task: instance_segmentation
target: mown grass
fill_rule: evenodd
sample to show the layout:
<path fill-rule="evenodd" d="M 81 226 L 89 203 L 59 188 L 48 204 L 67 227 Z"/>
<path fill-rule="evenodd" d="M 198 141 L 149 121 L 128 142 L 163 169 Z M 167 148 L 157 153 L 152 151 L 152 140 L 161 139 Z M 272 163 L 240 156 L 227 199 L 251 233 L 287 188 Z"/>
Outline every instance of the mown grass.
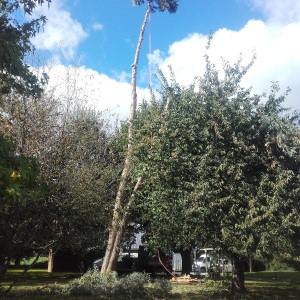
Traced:
<path fill-rule="evenodd" d="M 300 272 L 294 271 L 263 271 L 265 272 L 260 272 L 246 273 L 246 278 L 249 280 L 264 280 L 271 281 L 269 280 L 291 281 L 295 281 L 297 284 L 297 281 L 300 285 Z"/>
<path fill-rule="evenodd" d="M 248 293 L 244 295 L 236 295 L 232 296 L 230 293 L 230 281 L 214 281 L 202 279 L 196 284 L 191 285 L 185 284 L 173 284 L 172 294 L 169 299 L 182 300 L 227 299 L 245 299 L 249 300 L 280 299 L 300 299 L 300 272 L 259 272 L 255 273 L 246 273 L 246 286 Z M 17 299 L 27 300 L 31 299 L 38 300 L 60 300 L 65 299 L 88 300 L 95 300 L 100 297 L 68 297 L 65 295 L 47 295 L 39 296 L 46 287 L 55 283 L 60 285 L 64 285 L 72 279 L 81 275 L 77 273 L 48 273 L 44 270 L 30 270 L 24 276 L 19 284 L 12 290 L 11 297 L 16 295 Z M 10 270 L 1 285 L 7 288 L 12 281 L 20 275 L 21 270 Z M 125 298 L 118 298 L 118 300 L 125 300 Z M 24 294 L 29 295 L 24 298 Z"/>
<path fill-rule="evenodd" d="M 16 286 L 15 289 L 22 290 L 30 289 L 39 288 L 56 283 L 61 284 L 65 284 L 72 279 L 81 276 L 77 273 L 57 272 L 49 273 L 47 271 L 39 269 L 30 269 L 23 275 L 20 281 Z M 1 285 L 6 288 L 15 280 L 20 277 L 24 270 L 22 269 L 10 269 L 7 273 L 4 279 L 2 280 Z"/>
<path fill-rule="evenodd" d="M 189 285 L 182 286 L 178 285 L 173 287 L 173 299 L 188 300 L 221 299 L 231 299 L 264 300 L 271 299 L 269 300 L 278 299 L 300 299 L 300 272 L 259 272 L 255 273 L 247 273 L 245 277 L 246 278 L 245 285 L 249 293 L 242 295 L 231 295 L 230 291 L 231 289 L 229 281 L 219 281 L 215 282 L 207 280 L 203 280 L 199 283 L 193 286 L 187 286 Z"/>
<path fill-rule="evenodd" d="M 31 257 L 27 259 L 23 259 L 20 261 L 20 265 L 23 266 L 31 265 L 35 259 L 35 257 Z M 48 257 L 42 256 L 40 256 L 36 262 L 36 264 L 45 263 L 49 262 L 48 261 Z"/>

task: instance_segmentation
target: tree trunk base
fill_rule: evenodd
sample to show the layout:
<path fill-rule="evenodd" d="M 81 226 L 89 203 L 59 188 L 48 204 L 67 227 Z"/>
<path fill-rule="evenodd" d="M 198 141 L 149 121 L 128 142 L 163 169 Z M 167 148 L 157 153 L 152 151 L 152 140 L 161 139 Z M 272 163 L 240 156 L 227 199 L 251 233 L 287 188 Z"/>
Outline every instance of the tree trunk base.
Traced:
<path fill-rule="evenodd" d="M 234 294 L 238 294 L 236 293 L 243 294 L 247 293 L 247 288 L 246 290 L 245 285 L 244 266 L 243 261 L 238 255 L 234 254 L 232 254 L 233 271 L 232 278 L 232 282 L 231 293 Z"/>
<path fill-rule="evenodd" d="M 239 294 L 244 294 L 248 293 L 248 291 L 245 287 L 244 284 L 240 284 L 240 282 L 235 278 L 232 279 L 231 293 L 232 295 Z"/>

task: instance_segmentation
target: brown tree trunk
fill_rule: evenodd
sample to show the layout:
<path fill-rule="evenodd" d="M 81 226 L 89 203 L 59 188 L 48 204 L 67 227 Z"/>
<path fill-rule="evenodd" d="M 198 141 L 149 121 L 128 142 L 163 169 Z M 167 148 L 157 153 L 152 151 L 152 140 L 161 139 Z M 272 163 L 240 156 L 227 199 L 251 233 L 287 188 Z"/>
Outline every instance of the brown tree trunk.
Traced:
<path fill-rule="evenodd" d="M 182 259 L 182 275 L 189 275 L 191 271 L 191 251 L 189 250 L 181 250 L 180 252 Z"/>
<path fill-rule="evenodd" d="M 247 291 L 245 287 L 244 267 L 244 264 L 242 259 L 236 254 L 232 254 L 232 262 L 233 266 L 232 279 L 232 294 L 239 293 L 246 293 Z"/>
<path fill-rule="evenodd" d="M 53 271 L 53 259 L 54 257 L 53 250 L 51 247 L 48 252 L 48 267 L 47 272 L 52 273 Z"/>
<path fill-rule="evenodd" d="M 253 272 L 253 260 L 251 255 L 249 258 L 249 271 L 250 273 Z"/>
<path fill-rule="evenodd" d="M 0 253 L 0 282 L 1 280 L 1 279 L 5 274 L 6 273 L 11 261 L 11 258 L 10 257 L 6 257 Z"/>
<path fill-rule="evenodd" d="M 21 259 L 22 258 L 18 257 L 16 258 L 14 263 L 15 267 L 19 268 L 21 264 Z"/>

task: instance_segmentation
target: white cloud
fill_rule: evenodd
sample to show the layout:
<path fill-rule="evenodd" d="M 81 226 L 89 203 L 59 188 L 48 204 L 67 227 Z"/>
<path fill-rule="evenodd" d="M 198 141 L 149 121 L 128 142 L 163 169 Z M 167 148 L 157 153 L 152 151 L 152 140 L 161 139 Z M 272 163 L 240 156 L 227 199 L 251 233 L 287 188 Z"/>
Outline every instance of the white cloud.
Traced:
<path fill-rule="evenodd" d="M 210 59 L 216 64 L 218 69 L 222 69 L 221 57 L 235 63 L 241 53 L 246 65 L 250 61 L 255 49 L 257 56 L 257 60 L 242 82 L 246 87 L 253 86 L 253 92 L 258 93 L 268 91 L 272 82 L 278 81 L 282 89 L 291 87 L 292 91 L 285 104 L 300 109 L 300 102 L 298 98 L 300 91 L 299 79 L 300 75 L 300 46 L 296 38 L 300 35 L 300 0 L 249 0 L 258 9 L 262 10 L 265 14 L 267 20 L 251 20 L 240 30 L 235 31 L 224 28 L 215 32 L 209 52 Z M 131 75 L 123 71 L 115 74 L 114 79 L 84 67 L 76 68 L 68 68 L 61 65 L 58 58 L 54 67 L 51 68 L 49 86 L 56 86 L 56 95 L 65 93 L 70 95 L 72 88 L 67 91 L 66 86 L 66 81 L 68 77 L 68 72 L 72 74 L 72 87 L 77 86 L 76 97 L 85 100 L 101 110 L 112 108 L 114 112 L 124 117 L 128 115 L 130 104 L 131 89 L 130 84 L 126 82 Z M 153 66 L 149 69 L 154 70 L 154 65 L 157 63 L 167 77 L 168 73 L 168 68 L 170 64 L 179 83 L 189 85 L 195 77 L 203 74 L 205 66 L 204 55 L 208 37 L 200 33 L 192 33 L 182 40 L 174 42 L 169 48 L 167 54 L 158 49 L 148 55 L 149 63 Z M 44 33 L 36 39 L 37 45 L 42 46 L 42 40 L 49 50 L 64 47 L 65 52 L 74 52 L 79 43 L 87 35 L 79 23 L 71 18 L 70 13 L 63 9 L 62 2 L 54 0 L 49 11 L 47 10 L 46 14 L 49 20 Z M 147 89 L 139 89 L 139 100 L 148 95 Z M 95 23 L 97 29 L 102 29 L 101 24 Z M 143 77 L 143 68 L 139 76 Z"/>
<path fill-rule="evenodd" d="M 101 31 L 103 28 L 104 27 L 103 24 L 99 23 L 94 23 L 92 26 L 92 28 L 96 31 Z"/>
<path fill-rule="evenodd" d="M 208 54 L 219 70 L 222 70 L 222 64 L 221 57 L 232 62 L 236 62 L 241 53 L 245 64 L 250 62 L 254 49 L 257 55 L 257 58 L 254 65 L 244 78 L 243 83 L 246 87 L 253 86 L 253 92 L 257 93 L 261 93 L 269 90 L 271 83 L 278 81 L 283 90 L 290 86 L 292 91 L 285 104 L 296 108 L 300 108 L 300 102 L 298 96 L 300 93 L 300 86 L 298 82 L 300 77 L 300 46 L 296 37 L 300 35 L 300 22 L 291 23 L 284 25 L 272 24 L 257 20 L 250 20 L 243 28 L 238 31 L 234 31 L 226 29 L 221 29 L 215 32 Z M 170 46 L 167 55 L 157 50 L 148 58 L 153 62 L 158 62 L 165 75 L 168 75 L 168 65 L 171 65 L 178 82 L 182 84 L 190 84 L 195 76 L 203 75 L 204 69 L 204 58 L 205 48 L 207 41 L 207 37 L 195 32 L 182 40 L 174 43 Z"/>
<path fill-rule="evenodd" d="M 72 18 L 70 12 L 69 12 L 63 8 L 64 1 L 60 0 L 52 0 L 50 7 L 48 9 L 48 5 L 39 6 L 35 9 L 34 14 L 36 16 L 44 15 L 47 17 L 47 21 L 43 31 L 42 31 L 34 37 L 32 41 L 36 48 L 42 50 L 46 49 L 50 51 L 61 51 L 67 57 L 73 57 L 74 54 L 80 42 L 87 37 L 87 33 L 84 30 L 81 24 L 76 20 Z"/>
<path fill-rule="evenodd" d="M 262 11 L 266 17 L 268 22 L 271 22 L 287 24 L 287 23 L 300 21 L 300 0 L 250 0 L 254 7 Z"/>
<path fill-rule="evenodd" d="M 52 56 L 45 69 L 49 77 L 49 81 L 45 91 L 60 99 L 64 99 L 65 103 L 69 103 L 79 101 L 95 108 L 101 111 L 108 110 L 110 114 L 116 115 L 121 119 L 127 118 L 130 109 L 131 99 L 131 85 L 127 82 L 131 75 L 125 72 L 115 73 L 113 78 L 83 66 L 77 67 L 65 65 L 70 61 L 74 61 L 73 56 L 79 44 L 87 35 L 80 23 L 72 18 L 70 12 L 64 8 L 64 4 L 65 0 L 52 0 L 49 10 L 47 5 L 39 6 L 34 12 L 34 17 L 45 15 L 47 18 L 47 22 L 43 32 L 37 35 L 33 40 L 35 47 L 42 50 L 46 49 L 52 52 Z M 149 90 L 137 87 L 138 101 L 149 96 Z M 96 21 L 91 27 L 95 30 L 102 30 L 104 26 Z M 60 53 L 64 53 L 64 57 L 61 57 Z"/>
<path fill-rule="evenodd" d="M 122 72 L 112 71 L 113 77 L 115 79 L 120 82 L 128 82 L 131 78 L 131 73 L 130 73 L 123 71 Z"/>
<path fill-rule="evenodd" d="M 93 70 L 85 67 L 68 67 L 61 65 L 55 65 L 48 68 L 48 74 L 50 78 L 46 92 L 51 93 L 56 97 L 60 98 L 64 98 L 66 102 L 75 100 L 80 101 L 101 111 L 108 109 L 110 109 L 112 114 L 116 114 L 122 119 L 126 118 L 129 114 L 131 99 L 131 85 L 126 82 L 113 79 L 104 74 L 100 74 Z M 149 91 L 146 89 L 137 88 L 138 100 L 141 100 L 145 97 L 149 97 Z"/>

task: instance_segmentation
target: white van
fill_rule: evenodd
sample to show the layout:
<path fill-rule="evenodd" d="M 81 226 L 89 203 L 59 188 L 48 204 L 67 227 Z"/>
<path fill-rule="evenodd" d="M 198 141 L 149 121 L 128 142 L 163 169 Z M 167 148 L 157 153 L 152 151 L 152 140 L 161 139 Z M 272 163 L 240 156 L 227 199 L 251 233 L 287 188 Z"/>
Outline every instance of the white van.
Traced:
<path fill-rule="evenodd" d="M 207 270 L 214 267 L 218 268 L 222 273 L 228 272 L 232 272 L 232 265 L 229 259 L 225 258 L 210 257 L 212 256 L 206 254 L 202 254 L 199 258 L 195 260 L 192 267 L 192 271 L 197 274 L 207 273 Z"/>

